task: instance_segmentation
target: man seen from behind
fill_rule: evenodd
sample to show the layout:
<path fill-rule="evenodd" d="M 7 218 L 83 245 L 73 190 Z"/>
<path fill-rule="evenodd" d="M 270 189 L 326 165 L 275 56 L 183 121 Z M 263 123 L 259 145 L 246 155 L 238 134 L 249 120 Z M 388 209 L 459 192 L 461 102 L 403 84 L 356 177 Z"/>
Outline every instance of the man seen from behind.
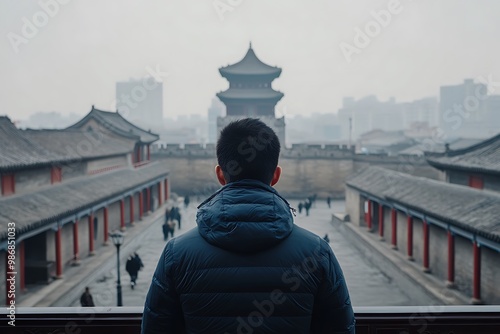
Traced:
<path fill-rule="evenodd" d="M 278 165 L 280 143 L 273 130 L 257 119 L 244 119 L 231 123 L 221 131 L 216 150 L 218 163 L 214 172 L 223 187 L 198 206 L 197 227 L 169 241 L 162 253 L 148 293 L 143 314 L 142 333 L 355 333 L 355 321 L 348 291 L 342 271 L 329 245 L 321 237 L 294 225 L 291 206 L 273 187 L 281 177 L 281 169 Z"/>

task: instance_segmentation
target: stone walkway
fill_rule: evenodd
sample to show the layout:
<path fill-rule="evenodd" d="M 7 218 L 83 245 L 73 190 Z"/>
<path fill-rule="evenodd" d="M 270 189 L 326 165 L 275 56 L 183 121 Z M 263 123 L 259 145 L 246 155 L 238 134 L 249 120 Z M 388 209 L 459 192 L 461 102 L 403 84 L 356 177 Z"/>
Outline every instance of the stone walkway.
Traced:
<path fill-rule="evenodd" d="M 366 259 L 361 252 L 348 241 L 331 222 L 331 216 L 334 210 L 341 213 L 344 209 L 344 202 L 335 201 L 330 210 L 325 202 L 321 201 L 312 208 L 308 217 L 303 212 L 295 217 L 295 223 L 307 229 L 320 236 L 329 235 L 331 245 L 343 269 L 354 306 L 373 306 L 424 305 L 430 301 L 422 300 L 420 296 L 412 295 L 412 291 L 403 291 L 398 283 L 389 275 L 380 270 Z M 143 306 L 153 273 L 160 255 L 165 245 L 161 229 L 162 220 L 158 219 L 141 237 L 140 247 L 138 246 L 137 251 L 146 267 L 140 272 L 135 289 L 131 289 L 129 276 L 125 270 L 125 261 L 122 262 L 120 273 L 121 277 L 123 301 L 124 306 Z M 116 306 L 116 261 L 115 259 L 114 267 L 106 272 L 93 282 L 89 284 L 96 306 Z M 182 228 L 176 231 L 176 235 L 182 234 L 188 230 L 195 227 L 196 205 L 192 203 L 187 209 L 181 206 L 182 222 Z M 79 300 L 76 299 L 64 306 L 79 306 Z M 291 201 L 292 206 L 297 207 L 298 201 Z"/>

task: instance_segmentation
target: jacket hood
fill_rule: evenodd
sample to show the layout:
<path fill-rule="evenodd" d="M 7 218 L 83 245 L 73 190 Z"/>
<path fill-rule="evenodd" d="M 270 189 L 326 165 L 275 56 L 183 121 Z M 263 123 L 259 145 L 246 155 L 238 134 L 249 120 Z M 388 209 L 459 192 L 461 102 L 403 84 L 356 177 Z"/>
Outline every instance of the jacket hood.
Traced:
<path fill-rule="evenodd" d="M 208 242 L 216 246 L 233 252 L 248 253 L 256 252 L 273 247 L 289 236 L 293 228 L 292 209 L 287 201 L 277 193 L 275 189 L 259 181 L 253 180 L 243 180 L 227 184 L 199 205 L 196 219 L 200 235 Z"/>

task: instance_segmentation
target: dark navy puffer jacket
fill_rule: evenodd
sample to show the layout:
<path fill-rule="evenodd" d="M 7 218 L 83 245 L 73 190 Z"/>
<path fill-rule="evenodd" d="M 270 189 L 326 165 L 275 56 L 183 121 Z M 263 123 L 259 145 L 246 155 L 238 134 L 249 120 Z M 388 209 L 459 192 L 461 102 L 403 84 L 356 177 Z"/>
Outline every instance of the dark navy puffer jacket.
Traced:
<path fill-rule="evenodd" d="M 329 245 L 318 236 L 294 225 L 290 205 L 271 187 L 255 180 L 243 180 L 226 185 L 199 206 L 197 217 L 198 227 L 168 242 L 160 258 L 145 304 L 142 327 L 142 333 L 354 333 L 354 317 L 346 284 L 340 267 Z"/>

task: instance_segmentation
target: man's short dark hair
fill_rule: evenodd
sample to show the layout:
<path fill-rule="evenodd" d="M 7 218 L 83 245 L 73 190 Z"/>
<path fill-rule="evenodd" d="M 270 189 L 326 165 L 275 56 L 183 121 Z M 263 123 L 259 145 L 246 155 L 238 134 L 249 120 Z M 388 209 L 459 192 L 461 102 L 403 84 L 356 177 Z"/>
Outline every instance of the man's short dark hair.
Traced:
<path fill-rule="evenodd" d="M 247 118 L 232 122 L 221 131 L 216 150 L 218 162 L 223 172 L 227 182 L 232 182 L 244 179 L 251 179 L 258 180 L 266 184 L 270 184 L 277 166 L 280 152 L 280 145 L 279 140 L 274 131 L 260 120 L 251 118 Z"/>

